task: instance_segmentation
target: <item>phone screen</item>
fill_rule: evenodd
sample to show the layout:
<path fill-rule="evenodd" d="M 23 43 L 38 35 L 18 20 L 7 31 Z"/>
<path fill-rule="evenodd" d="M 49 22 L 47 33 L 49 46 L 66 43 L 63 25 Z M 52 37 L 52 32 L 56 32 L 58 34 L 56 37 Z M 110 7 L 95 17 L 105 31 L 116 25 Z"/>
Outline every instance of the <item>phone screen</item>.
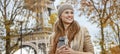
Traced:
<path fill-rule="evenodd" d="M 61 46 L 65 45 L 65 37 L 60 37 L 58 42 L 57 47 L 61 47 Z"/>

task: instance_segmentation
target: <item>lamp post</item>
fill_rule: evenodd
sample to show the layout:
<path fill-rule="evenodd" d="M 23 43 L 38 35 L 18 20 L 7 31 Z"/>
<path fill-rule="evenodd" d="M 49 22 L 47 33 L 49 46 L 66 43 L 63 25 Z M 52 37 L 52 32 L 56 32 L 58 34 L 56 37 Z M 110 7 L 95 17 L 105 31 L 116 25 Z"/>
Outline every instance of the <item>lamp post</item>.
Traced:
<path fill-rule="evenodd" d="M 119 48 L 120 46 L 120 36 L 119 31 L 120 33 L 119 29 L 119 25 L 117 24 L 116 23 L 118 32 L 117 36 L 118 34 L 119 44 Z"/>
<path fill-rule="evenodd" d="M 21 21 L 15 21 L 19 23 L 18 25 L 20 25 L 20 33 L 19 31 L 20 34 L 19 39 L 20 43 L 21 53 L 19 54 L 22 54 L 22 25 L 23 21 L 19 20 Z"/>
<path fill-rule="evenodd" d="M 118 22 L 114 24 L 117 26 L 117 31 L 118 29 L 117 33 L 119 44 L 119 49 L 120 47 L 120 29 L 119 31 L 120 27 L 119 29 L 119 24 L 117 24 Z"/>
<path fill-rule="evenodd" d="M 22 23 L 24 22 L 20 21 L 21 28 L 20 29 L 20 33 L 21 45 L 20 43 L 21 47 L 21 54 L 22 54 Z"/>

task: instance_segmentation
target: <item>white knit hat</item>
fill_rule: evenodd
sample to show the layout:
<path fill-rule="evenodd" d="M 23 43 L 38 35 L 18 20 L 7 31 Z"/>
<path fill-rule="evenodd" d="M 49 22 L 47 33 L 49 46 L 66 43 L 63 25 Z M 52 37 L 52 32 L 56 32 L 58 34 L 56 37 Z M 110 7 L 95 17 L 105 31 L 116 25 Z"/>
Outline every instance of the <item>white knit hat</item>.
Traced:
<path fill-rule="evenodd" d="M 72 5 L 68 4 L 63 4 L 59 6 L 58 9 L 58 17 L 60 18 L 61 15 L 64 10 L 68 9 L 73 10 L 73 9 Z"/>

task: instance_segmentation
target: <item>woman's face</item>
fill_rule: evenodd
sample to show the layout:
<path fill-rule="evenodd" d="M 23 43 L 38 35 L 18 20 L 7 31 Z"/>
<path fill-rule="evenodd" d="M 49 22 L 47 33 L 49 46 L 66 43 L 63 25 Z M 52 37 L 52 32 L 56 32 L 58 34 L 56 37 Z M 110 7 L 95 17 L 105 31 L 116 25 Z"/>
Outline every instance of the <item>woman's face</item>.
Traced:
<path fill-rule="evenodd" d="M 64 10 L 60 17 L 61 18 L 63 23 L 70 24 L 72 23 L 74 19 L 74 15 L 73 10 L 67 9 L 65 10 Z"/>

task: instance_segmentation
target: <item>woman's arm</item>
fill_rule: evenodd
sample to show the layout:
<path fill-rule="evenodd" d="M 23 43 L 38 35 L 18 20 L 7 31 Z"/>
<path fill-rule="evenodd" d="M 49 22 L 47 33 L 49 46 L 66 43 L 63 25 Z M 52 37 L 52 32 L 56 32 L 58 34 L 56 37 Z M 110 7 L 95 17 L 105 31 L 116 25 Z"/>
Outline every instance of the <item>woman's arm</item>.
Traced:
<path fill-rule="evenodd" d="M 66 46 L 66 49 L 61 49 L 61 53 L 64 54 L 92 54 L 94 53 L 88 52 L 84 52 L 76 51 L 71 48 Z"/>
<path fill-rule="evenodd" d="M 74 51 L 74 53 L 72 54 L 94 54 L 91 52 L 84 52 Z"/>
<path fill-rule="evenodd" d="M 84 39 L 83 51 L 85 52 L 89 52 L 94 53 L 94 50 L 93 45 L 91 41 L 91 38 L 89 34 L 87 29 L 85 27 L 84 31 L 85 29 L 84 33 L 85 31 L 84 36 L 85 34 Z"/>

